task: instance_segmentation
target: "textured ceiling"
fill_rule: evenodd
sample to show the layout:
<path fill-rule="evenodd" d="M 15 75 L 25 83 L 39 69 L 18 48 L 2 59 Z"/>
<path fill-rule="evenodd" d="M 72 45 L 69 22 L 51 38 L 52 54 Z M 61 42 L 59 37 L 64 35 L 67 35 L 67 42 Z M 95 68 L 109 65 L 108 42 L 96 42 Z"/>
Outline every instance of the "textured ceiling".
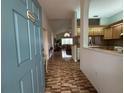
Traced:
<path fill-rule="evenodd" d="M 80 0 L 38 0 L 44 9 L 47 15 L 48 19 L 71 19 L 72 17 L 72 12 L 78 8 L 80 4 Z"/>

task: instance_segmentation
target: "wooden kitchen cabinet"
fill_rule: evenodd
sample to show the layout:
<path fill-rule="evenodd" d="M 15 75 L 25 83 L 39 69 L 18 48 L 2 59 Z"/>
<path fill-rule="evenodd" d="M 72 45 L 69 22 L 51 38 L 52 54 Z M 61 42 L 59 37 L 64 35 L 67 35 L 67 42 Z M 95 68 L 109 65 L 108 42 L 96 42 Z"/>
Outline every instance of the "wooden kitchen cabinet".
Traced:
<path fill-rule="evenodd" d="M 80 28 L 77 28 L 76 33 L 77 36 L 80 36 Z"/>
<path fill-rule="evenodd" d="M 112 39 L 112 28 L 111 27 L 109 28 L 105 28 L 104 31 L 104 39 Z"/>
<path fill-rule="evenodd" d="M 104 29 L 104 39 L 120 39 L 122 37 L 120 35 L 123 31 L 123 23 L 119 23 L 111 25 Z"/>
<path fill-rule="evenodd" d="M 123 27 L 122 24 L 117 25 L 113 26 L 112 27 L 112 38 L 115 39 L 120 39 L 121 38 L 120 35 L 121 34 L 123 29 L 121 28 Z"/>
<path fill-rule="evenodd" d="M 97 27 L 97 35 L 104 35 L 103 30 L 104 32 L 103 27 L 99 27 L 98 29 Z"/>
<path fill-rule="evenodd" d="M 93 28 L 89 28 L 89 35 L 93 36 L 94 34 L 94 29 Z"/>
<path fill-rule="evenodd" d="M 93 36 L 104 35 L 103 31 L 103 27 L 89 27 L 89 36 Z"/>

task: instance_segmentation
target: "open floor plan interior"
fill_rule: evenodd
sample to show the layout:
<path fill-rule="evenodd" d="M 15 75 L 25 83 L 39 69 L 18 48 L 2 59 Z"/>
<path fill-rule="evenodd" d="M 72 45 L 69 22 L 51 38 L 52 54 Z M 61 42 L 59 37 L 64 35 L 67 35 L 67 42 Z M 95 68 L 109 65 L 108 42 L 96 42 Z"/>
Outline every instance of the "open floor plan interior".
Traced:
<path fill-rule="evenodd" d="M 123 91 L 123 3 L 122 5 L 123 0 L 1 0 L 1 92 L 4 93 L 122 93 Z"/>

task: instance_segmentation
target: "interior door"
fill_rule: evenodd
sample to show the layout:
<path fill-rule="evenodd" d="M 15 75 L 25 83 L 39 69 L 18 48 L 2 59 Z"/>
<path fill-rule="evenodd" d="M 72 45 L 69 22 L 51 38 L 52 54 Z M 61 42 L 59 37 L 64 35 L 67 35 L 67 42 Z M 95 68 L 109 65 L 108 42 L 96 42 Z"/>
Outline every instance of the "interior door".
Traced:
<path fill-rule="evenodd" d="M 1 82 L 2 86 L 1 87 L 2 93 L 44 93 L 44 72 L 41 54 L 42 54 L 41 50 L 42 44 L 41 36 L 39 35 L 42 35 L 40 27 L 41 23 L 40 18 L 41 10 L 39 5 L 36 0 L 2 0 L 1 4 L 2 6 L 2 17 L 1 28 L 2 26 L 1 35 L 1 43 L 2 41 L 1 50 L 1 71 L 2 75 L 1 78 L 2 78 Z M 27 14 L 30 14 L 30 17 L 27 17 Z M 26 12 L 30 9 L 30 13 Z"/>

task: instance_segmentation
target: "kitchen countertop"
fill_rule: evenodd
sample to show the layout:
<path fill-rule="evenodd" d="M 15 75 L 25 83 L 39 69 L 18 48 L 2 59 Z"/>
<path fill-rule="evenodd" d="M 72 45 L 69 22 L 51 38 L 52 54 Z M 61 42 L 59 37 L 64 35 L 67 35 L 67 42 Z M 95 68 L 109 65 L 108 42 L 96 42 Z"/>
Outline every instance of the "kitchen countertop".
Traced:
<path fill-rule="evenodd" d="M 105 48 L 109 46 L 88 46 L 89 49 L 101 52 L 104 52 L 116 55 L 122 56 L 124 54 L 121 52 L 116 51 L 118 50 L 114 50 L 114 47 L 109 49 L 110 48 Z"/>

